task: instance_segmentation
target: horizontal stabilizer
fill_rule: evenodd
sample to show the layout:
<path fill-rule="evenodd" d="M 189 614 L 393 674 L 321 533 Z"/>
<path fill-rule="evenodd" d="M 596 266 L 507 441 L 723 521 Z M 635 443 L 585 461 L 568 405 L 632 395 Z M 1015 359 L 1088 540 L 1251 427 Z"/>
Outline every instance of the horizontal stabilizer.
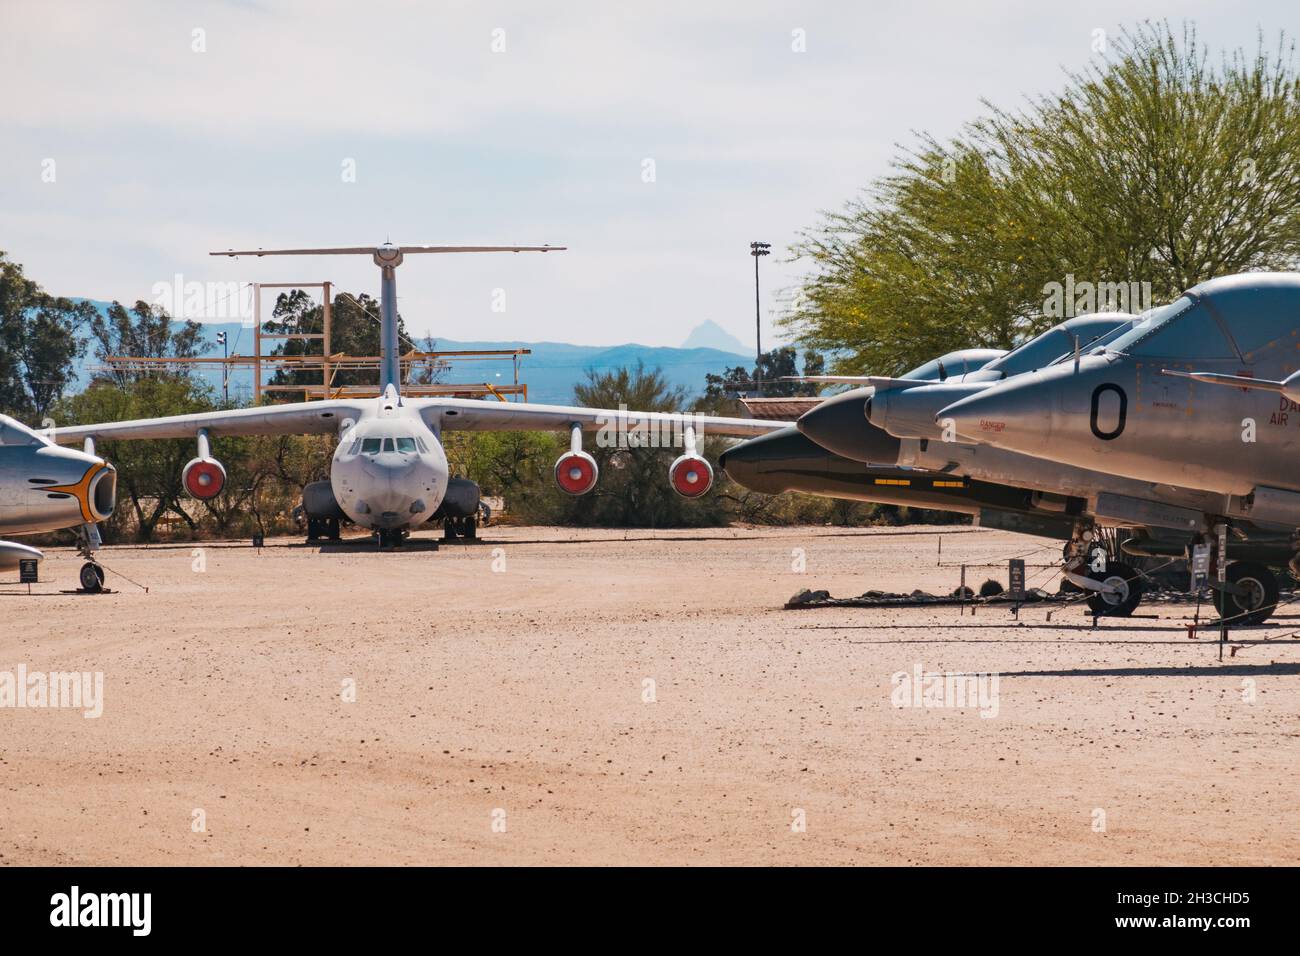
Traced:
<path fill-rule="evenodd" d="M 264 256 L 269 255 L 292 256 L 317 255 L 374 255 L 379 246 L 356 246 L 348 247 L 236 250 L 215 251 L 208 253 L 213 256 Z M 545 245 L 539 246 L 450 246 L 417 245 L 413 246 L 390 246 L 404 254 L 439 253 L 554 251 L 564 251 L 567 247 Z"/>

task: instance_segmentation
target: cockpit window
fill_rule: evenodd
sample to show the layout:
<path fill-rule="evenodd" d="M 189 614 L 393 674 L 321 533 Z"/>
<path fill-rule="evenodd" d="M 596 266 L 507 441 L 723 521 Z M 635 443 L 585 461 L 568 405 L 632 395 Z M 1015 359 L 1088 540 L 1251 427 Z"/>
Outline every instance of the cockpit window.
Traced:
<path fill-rule="evenodd" d="M 928 362 L 902 375 L 902 379 L 921 381 L 941 380 L 961 376 L 981 368 L 1005 353 L 989 349 L 966 349 L 949 353 Z"/>
<path fill-rule="evenodd" d="M 1266 349 L 1280 342 L 1288 342 L 1287 348 L 1292 348 L 1300 313 L 1300 298 L 1295 284 L 1277 285 L 1263 283 L 1217 290 L 1206 295 L 1202 308 L 1207 307 L 1218 315 L 1248 362 L 1252 362 Z"/>
<path fill-rule="evenodd" d="M 1131 330 L 1133 324 L 1132 320 L 1116 327 L 1104 335 L 1099 337 L 1087 345 L 1087 354 L 1092 354 L 1102 350 L 1111 348 L 1114 341 Z M 1058 362 L 1071 358 L 1070 354 L 1059 357 Z M 1083 351 L 1083 344 L 1081 343 L 1081 354 Z"/>
<path fill-rule="evenodd" d="M 384 438 L 382 449 L 385 452 L 390 452 L 394 451 L 394 440 L 391 438 Z"/>
<path fill-rule="evenodd" d="M 414 438 L 402 436 L 396 439 L 397 452 L 413 453 L 417 451 Z"/>
<path fill-rule="evenodd" d="M 362 441 L 361 453 L 366 454 L 377 454 L 381 449 L 381 440 L 378 438 L 365 438 Z"/>
<path fill-rule="evenodd" d="M 47 440 L 43 438 L 30 429 L 18 422 L 5 416 L 0 416 L 0 446 L 36 445 L 47 444 Z"/>
<path fill-rule="evenodd" d="M 1129 326 L 1129 320 L 1116 318 L 1112 324 L 1099 320 L 1078 324 L 1072 328 L 1055 327 L 1027 341 L 1001 358 L 995 360 L 984 367 L 976 377 L 981 380 L 996 372 L 998 378 L 1005 378 L 1043 368 L 1073 352 L 1075 345 L 1075 334 L 1079 336 L 1080 353 L 1087 351 L 1109 335 L 1116 334 Z"/>
<path fill-rule="evenodd" d="M 1147 311 L 1137 318 L 1129 331 L 1115 339 L 1107 346 L 1108 350 L 1138 356 L 1164 356 L 1194 359 L 1229 359 L 1238 357 L 1211 312 L 1201 303 L 1187 296 L 1183 296 L 1171 304 Z"/>

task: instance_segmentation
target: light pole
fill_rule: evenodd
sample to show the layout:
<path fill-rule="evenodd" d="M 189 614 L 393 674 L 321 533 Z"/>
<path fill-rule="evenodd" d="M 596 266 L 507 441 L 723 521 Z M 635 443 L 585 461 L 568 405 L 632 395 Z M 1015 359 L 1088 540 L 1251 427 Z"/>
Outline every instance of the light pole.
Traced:
<path fill-rule="evenodd" d="M 223 386 L 223 400 L 225 405 L 229 406 L 228 371 L 229 373 L 227 343 L 227 333 L 223 331 L 216 333 L 217 342 L 222 345 L 223 351 L 223 364 L 222 368 Z"/>
<path fill-rule="evenodd" d="M 770 254 L 770 243 L 754 241 L 750 243 L 751 254 L 754 258 L 755 264 L 755 297 L 756 319 L 756 392 L 761 398 L 762 378 L 761 360 L 762 356 L 761 341 L 761 316 L 759 286 L 759 258 Z"/>

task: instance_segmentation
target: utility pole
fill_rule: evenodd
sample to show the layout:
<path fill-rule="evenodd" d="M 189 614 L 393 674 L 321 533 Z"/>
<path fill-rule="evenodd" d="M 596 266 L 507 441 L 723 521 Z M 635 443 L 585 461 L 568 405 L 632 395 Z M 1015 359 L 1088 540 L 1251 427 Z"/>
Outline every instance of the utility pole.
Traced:
<path fill-rule="evenodd" d="M 223 388 L 223 400 L 225 405 L 229 406 L 229 372 L 227 338 L 227 333 L 223 331 L 216 334 L 217 341 L 223 347 L 223 364 L 222 368 Z"/>
<path fill-rule="evenodd" d="M 770 243 L 754 241 L 750 243 L 751 254 L 754 258 L 755 264 L 755 297 L 756 319 L 756 367 L 755 374 L 757 395 L 761 398 L 762 382 L 762 375 L 761 362 L 762 358 L 761 339 L 761 315 L 759 285 L 759 258 L 770 254 Z"/>

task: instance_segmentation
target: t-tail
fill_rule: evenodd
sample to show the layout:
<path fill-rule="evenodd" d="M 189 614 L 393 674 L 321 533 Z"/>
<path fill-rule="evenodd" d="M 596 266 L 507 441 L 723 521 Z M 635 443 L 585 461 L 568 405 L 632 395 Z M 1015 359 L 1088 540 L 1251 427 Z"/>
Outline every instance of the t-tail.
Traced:
<path fill-rule="evenodd" d="M 401 356 L 397 323 L 396 288 L 395 271 L 402 263 L 406 254 L 436 253 L 535 252 L 563 251 L 567 247 L 546 245 L 536 246 L 459 246 L 413 245 L 398 246 L 387 242 L 376 247 L 366 246 L 321 248 L 234 250 L 211 252 L 215 256 L 255 256 L 370 255 L 381 271 L 381 356 L 379 389 L 381 394 L 386 393 L 390 385 L 399 395 L 401 386 Z"/>

